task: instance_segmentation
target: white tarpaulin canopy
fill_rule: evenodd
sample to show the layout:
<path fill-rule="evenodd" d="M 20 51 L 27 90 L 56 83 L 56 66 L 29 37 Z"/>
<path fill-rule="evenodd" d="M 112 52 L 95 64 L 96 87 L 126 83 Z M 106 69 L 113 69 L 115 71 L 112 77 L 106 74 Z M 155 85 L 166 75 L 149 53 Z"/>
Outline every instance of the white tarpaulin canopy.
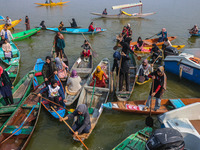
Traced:
<path fill-rule="evenodd" d="M 140 3 L 133 3 L 131 4 L 126 4 L 122 5 L 112 6 L 112 9 L 115 9 L 113 10 L 118 9 L 122 9 L 134 7 L 141 6 L 144 4 Z"/>

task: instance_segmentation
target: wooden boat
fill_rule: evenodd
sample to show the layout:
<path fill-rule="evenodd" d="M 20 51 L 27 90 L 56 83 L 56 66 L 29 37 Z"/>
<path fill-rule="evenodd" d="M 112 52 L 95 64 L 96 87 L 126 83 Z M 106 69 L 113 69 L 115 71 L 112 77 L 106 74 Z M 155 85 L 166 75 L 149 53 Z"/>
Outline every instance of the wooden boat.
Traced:
<path fill-rule="evenodd" d="M 22 40 L 31 36 L 35 34 L 39 31 L 40 31 L 41 28 L 36 28 L 28 30 L 21 32 L 12 34 L 13 38 L 13 40 L 11 39 L 9 40 L 16 41 Z"/>
<path fill-rule="evenodd" d="M 67 2 L 63 2 L 51 3 L 33 3 L 40 6 L 52 6 L 63 5 L 71 1 L 65 1 Z"/>
<path fill-rule="evenodd" d="M 200 29 L 197 34 L 192 34 L 190 33 L 191 36 L 198 36 L 196 37 L 200 36 Z"/>
<path fill-rule="evenodd" d="M 159 116 L 158 117 L 159 122 L 161 123 L 161 127 L 170 128 L 171 128 L 175 129 L 179 131 L 183 137 L 185 144 L 185 145 L 184 149 L 193 150 L 195 150 L 200 149 L 200 109 L 200 104 L 199 102 L 197 103 L 191 104 L 187 106 L 174 110 L 168 112 Z"/>
<path fill-rule="evenodd" d="M 119 102 L 121 101 L 115 102 L 109 102 L 106 104 L 104 104 L 104 107 L 114 110 L 125 112 L 133 113 L 138 114 L 149 114 L 150 109 L 146 110 L 143 110 L 144 107 L 146 103 L 146 100 L 139 100 L 135 101 L 129 101 Z M 200 98 L 181 98 L 179 99 L 163 99 L 161 100 L 161 104 L 160 109 L 159 109 L 156 111 L 154 111 L 154 109 L 152 109 L 151 114 L 155 115 L 162 114 L 169 111 L 173 109 L 179 108 L 193 103 L 200 102 Z M 152 103 L 152 107 L 154 108 L 155 104 L 156 101 L 153 98 Z"/>
<path fill-rule="evenodd" d="M 106 58 L 105 58 L 101 60 L 101 61 L 98 65 L 99 67 L 100 65 L 105 74 L 109 77 L 109 80 L 106 87 L 105 88 L 95 87 L 94 92 L 94 94 L 93 91 L 93 86 L 90 86 L 90 84 L 92 80 L 93 75 L 92 73 L 84 86 L 79 98 L 77 106 L 78 106 L 81 104 L 86 104 L 88 107 L 89 109 L 91 103 L 91 106 L 94 110 L 92 114 L 90 114 L 91 128 L 89 133 L 85 133 L 78 136 L 83 140 L 88 139 L 88 138 L 92 132 L 96 125 L 103 111 L 103 108 L 102 103 L 108 102 L 107 101 L 110 90 L 110 63 L 108 59 Z M 92 94 L 93 92 L 93 97 L 92 104 L 91 101 Z M 74 140 L 78 140 L 74 135 Z M 76 120 L 75 118 L 74 123 Z M 95 70 L 93 72 L 96 70 L 96 67 Z"/>
<path fill-rule="evenodd" d="M 153 45 L 151 44 L 156 44 L 158 46 L 163 46 L 161 45 L 165 43 L 163 42 L 158 42 L 158 39 L 160 38 L 153 38 L 155 39 L 151 39 L 143 40 L 143 41 L 145 45 L 145 47 L 150 47 Z M 172 36 L 167 38 L 169 39 L 167 40 L 171 41 L 177 38 L 176 36 Z M 136 45 L 137 45 L 137 41 L 133 42 L 131 42 L 130 47 Z"/>
<path fill-rule="evenodd" d="M 101 13 L 93 13 L 95 12 L 91 13 L 91 14 L 102 17 L 103 18 L 141 18 L 155 14 L 155 12 L 149 13 L 142 13 L 142 7 L 143 5 L 140 1 L 139 3 L 127 4 L 115 6 L 112 6 L 112 9 L 121 9 L 119 10 L 127 8 L 135 7 L 139 6 L 139 13 L 136 13 L 130 14 L 124 11 L 121 11 L 120 14 L 114 15 L 105 15 Z"/>
<path fill-rule="evenodd" d="M 132 134 L 122 141 L 122 142 L 112 149 L 113 150 L 123 150 L 127 149 L 128 150 L 128 149 L 137 150 L 145 150 L 145 146 L 148 139 L 152 133 L 152 128 L 148 127 L 143 128 L 145 129 L 140 130 L 134 134 Z"/>
<path fill-rule="evenodd" d="M 11 64 L 8 68 L 4 69 L 6 70 L 11 81 L 14 86 L 16 81 L 16 80 L 19 70 L 19 62 L 18 62 Z"/>
<path fill-rule="evenodd" d="M 12 50 L 12 52 L 13 56 L 10 62 L 9 63 L 8 59 L 5 59 L 4 52 L 1 46 L 0 51 L 0 58 L 5 64 L 10 65 L 20 61 L 20 52 L 16 45 L 11 41 L 10 42 Z"/>
<path fill-rule="evenodd" d="M 15 20 L 11 22 L 11 25 L 6 28 L 9 29 L 10 29 L 14 27 L 22 21 L 21 17 L 19 20 Z M 5 24 L 1 24 L 3 25 L 0 25 L 0 30 L 2 30 L 4 28 Z"/>
<path fill-rule="evenodd" d="M 7 107 L 5 102 L 2 97 L 0 100 L 0 114 L 12 113 L 17 108 L 18 104 L 22 101 L 27 97 L 31 90 L 33 78 L 35 72 L 32 70 L 21 79 L 12 90 L 13 95 L 13 99 L 14 103 L 13 105 L 8 106 Z"/>
<path fill-rule="evenodd" d="M 65 28 L 64 30 L 60 31 L 57 29 L 59 28 L 47 28 L 47 30 L 54 31 L 55 32 L 60 32 L 66 34 L 83 34 L 81 33 L 86 34 L 95 34 L 106 31 L 106 29 L 102 29 L 99 27 L 98 27 L 92 32 L 90 31 L 89 33 L 88 28 Z"/>
<path fill-rule="evenodd" d="M 74 103 L 80 94 L 81 91 L 83 87 L 91 73 L 93 68 L 93 58 L 91 54 L 89 61 L 89 62 L 84 61 L 83 58 L 79 57 L 76 61 L 72 67 L 70 71 L 70 73 L 74 70 L 76 70 L 78 75 L 81 79 L 81 83 L 82 87 L 78 92 L 74 93 L 72 93 L 68 92 L 68 89 L 66 89 L 66 94 L 65 92 L 66 96 L 65 96 L 67 100 L 68 101 L 64 104 L 67 106 L 68 106 Z"/>
<path fill-rule="evenodd" d="M 135 78 L 137 71 L 136 65 L 137 66 L 135 58 L 133 54 L 131 52 L 129 55 L 131 59 L 129 62 L 130 62 L 129 65 L 130 63 L 129 68 L 129 78 L 130 78 L 129 82 L 130 80 L 129 85 L 129 91 L 126 91 L 125 88 L 125 84 L 124 87 L 123 86 L 122 91 L 119 91 L 119 84 L 117 85 L 116 94 L 118 100 L 121 101 L 127 101 L 130 97 L 134 89 L 135 84 L 136 80 Z"/>
<path fill-rule="evenodd" d="M 30 139 L 37 124 L 40 113 L 41 108 L 41 104 L 38 96 L 34 95 L 31 92 L 28 97 L 23 101 L 6 122 L 3 127 L 1 131 L 2 132 L 0 135 L 0 140 L 1 142 L 8 138 L 3 144 L 0 144 L 0 149 L 3 150 L 20 150 L 24 150 L 28 143 Z M 9 138 L 8 137 L 12 135 L 13 131 L 18 129 L 22 124 L 21 132 L 19 135 L 15 135 Z M 30 115 L 27 119 L 27 117 L 30 112 Z M 23 121 L 25 123 L 22 125 Z"/>

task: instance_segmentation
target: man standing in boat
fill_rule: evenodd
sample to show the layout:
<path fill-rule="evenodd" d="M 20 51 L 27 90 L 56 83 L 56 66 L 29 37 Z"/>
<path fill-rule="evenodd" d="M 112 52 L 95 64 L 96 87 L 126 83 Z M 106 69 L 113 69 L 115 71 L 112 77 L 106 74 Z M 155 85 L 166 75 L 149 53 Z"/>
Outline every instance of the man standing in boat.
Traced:
<path fill-rule="evenodd" d="M 10 39 L 12 38 L 13 40 L 13 37 L 10 31 L 8 30 L 6 25 L 5 25 L 3 30 L 1 30 L 1 36 L 4 36 L 5 40 L 7 40 L 10 44 Z"/>

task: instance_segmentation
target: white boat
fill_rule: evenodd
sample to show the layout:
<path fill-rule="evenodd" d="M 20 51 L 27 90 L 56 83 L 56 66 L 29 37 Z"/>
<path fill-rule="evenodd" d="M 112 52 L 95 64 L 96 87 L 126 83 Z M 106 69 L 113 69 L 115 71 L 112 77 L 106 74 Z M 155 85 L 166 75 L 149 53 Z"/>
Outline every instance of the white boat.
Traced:
<path fill-rule="evenodd" d="M 159 120 L 161 124 L 161 127 L 169 128 L 173 128 L 179 131 L 182 135 L 184 139 L 185 143 L 185 148 L 188 150 L 199 150 L 200 148 L 200 109 L 200 104 L 199 102 L 197 103 L 191 104 L 181 108 L 173 110 L 159 116 L 158 117 Z"/>
<path fill-rule="evenodd" d="M 149 13 L 144 13 L 143 15 L 142 10 L 143 3 L 139 2 L 140 3 L 125 4 L 121 5 L 113 6 L 112 7 L 113 10 L 118 9 L 120 9 L 120 13 L 115 15 L 105 15 L 101 13 L 92 12 L 91 14 L 102 17 L 103 18 L 140 18 L 155 14 L 155 12 Z M 136 7 L 139 6 L 139 13 L 136 13 L 130 14 L 126 12 L 121 10 L 122 9 L 130 8 L 132 7 Z"/>

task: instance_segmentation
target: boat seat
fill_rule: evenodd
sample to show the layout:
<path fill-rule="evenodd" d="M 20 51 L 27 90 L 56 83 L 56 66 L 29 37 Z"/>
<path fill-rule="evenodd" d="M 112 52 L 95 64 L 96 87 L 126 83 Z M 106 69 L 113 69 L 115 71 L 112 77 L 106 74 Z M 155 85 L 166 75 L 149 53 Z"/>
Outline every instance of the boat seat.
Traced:
<path fill-rule="evenodd" d="M 21 134 L 25 134 L 28 135 L 32 132 L 33 128 L 33 126 L 23 126 L 21 129 Z M 15 126 L 9 125 L 11 126 L 7 126 L 3 132 L 4 133 L 8 134 L 12 134 L 13 131 L 17 128 L 19 128 L 19 126 Z"/>
<path fill-rule="evenodd" d="M 9 76 L 11 78 L 16 78 L 17 76 L 17 74 L 10 73 Z"/>
<path fill-rule="evenodd" d="M 27 108 L 28 109 L 32 109 L 34 105 L 27 104 L 23 104 L 21 107 L 26 109 Z M 36 105 L 34 109 L 38 109 L 39 107 L 39 105 Z"/>
<path fill-rule="evenodd" d="M 171 99 L 169 100 L 173 106 L 177 109 L 178 108 L 184 107 L 185 105 L 182 101 L 181 99 Z"/>

